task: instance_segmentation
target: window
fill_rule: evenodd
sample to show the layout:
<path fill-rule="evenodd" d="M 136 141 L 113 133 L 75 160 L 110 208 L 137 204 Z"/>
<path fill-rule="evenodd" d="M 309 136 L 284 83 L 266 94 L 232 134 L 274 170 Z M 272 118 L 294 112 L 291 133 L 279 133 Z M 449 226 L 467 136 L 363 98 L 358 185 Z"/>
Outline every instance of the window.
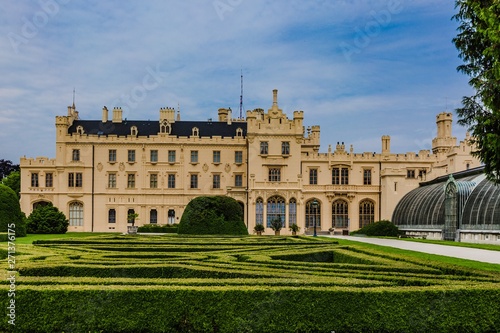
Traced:
<path fill-rule="evenodd" d="M 108 188 L 116 188 L 116 174 L 114 173 L 110 173 L 108 176 Z"/>
<path fill-rule="evenodd" d="M 199 129 L 195 127 L 193 128 L 192 129 L 192 136 L 197 137 L 199 137 Z"/>
<path fill-rule="evenodd" d="M 31 173 L 31 187 L 39 187 L 39 174 L 37 173 Z"/>
<path fill-rule="evenodd" d="M 347 185 L 349 182 L 349 173 L 348 168 L 333 168 L 332 171 L 332 184 L 335 185 Z"/>
<path fill-rule="evenodd" d="M 258 198 L 256 201 L 256 224 L 258 224 L 262 225 L 263 223 L 263 200 L 262 198 Z"/>
<path fill-rule="evenodd" d="M 154 163 L 157 162 L 158 162 L 158 150 L 151 150 L 150 153 L 150 161 Z"/>
<path fill-rule="evenodd" d="M 268 153 L 268 142 L 260 142 L 260 154 L 263 155 L 267 155 Z"/>
<path fill-rule="evenodd" d="M 415 170 L 407 170 L 407 178 L 415 178 Z"/>
<path fill-rule="evenodd" d="M 342 200 L 337 200 L 333 202 L 332 207 L 332 227 L 335 228 L 347 228 L 348 226 L 348 204 L 346 201 Z"/>
<path fill-rule="evenodd" d="M 276 219 L 279 219 L 282 223 L 283 228 L 285 225 L 285 199 L 279 196 L 273 196 L 268 199 L 267 204 L 267 227 L 271 227 L 271 222 Z"/>
<path fill-rule="evenodd" d="M 191 151 L 191 163 L 198 163 L 198 151 Z"/>
<path fill-rule="evenodd" d="M 158 186 L 158 174 L 150 174 L 150 188 L 157 188 Z"/>
<path fill-rule="evenodd" d="M 108 152 L 109 157 L 108 158 L 109 162 L 116 162 L 117 158 L 117 153 L 115 149 L 110 149 Z"/>
<path fill-rule="evenodd" d="M 168 214 L 168 224 L 174 224 L 175 222 L 175 210 L 173 209 L 169 209 Z"/>
<path fill-rule="evenodd" d="M 175 186 L 175 174 L 168 174 L 168 185 L 167 183 L 168 188 L 175 188 L 176 184 Z"/>
<path fill-rule="evenodd" d="M 114 209 L 109 209 L 108 214 L 108 223 L 116 223 L 116 210 Z"/>
<path fill-rule="evenodd" d="M 75 161 L 80 161 L 80 150 L 78 149 L 73 149 L 72 154 L 72 160 Z"/>
<path fill-rule="evenodd" d="M 171 163 L 175 163 L 176 161 L 176 151 L 174 150 L 169 150 L 168 153 L 168 162 Z"/>
<path fill-rule="evenodd" d="M 238 164 L 242 164 L 243 158 L 243 152 L 241 151 L 235 151 L 235 163 Z"/>
<path fill-rule="evenodd" d="M 138 132 L 137 128 L 136 126 L 132 126 L 131 129 L 131 136 L 137 136 Z"/>
<path fill-rule="evenodd" d="M 366 185 L 371 185 L 372 183 L 372 179 L 371 181 L 372 175 L 372 173 L 370 169 L 364 169 L 363 172 L 363 184 Z"/>
<path fill-rule="evenodd" d="M 316 169 L 310 169 L 309 172 L 309 184 L 313 185 L 317 184 L 317 176 L 318 170 Z"/>
<path fill-rule="evenodd" d="M 72 226 L 83 226 L 83 204 L 79 202 L 74 202 L 70 204 L 69 209 L 69 225 Z"/>
<path fill-rule="evenodd" d="M 426 171 L 425 169 L 421 169 L 420 171 L 419 169 L 419 176 L 421 179 L 425 179 L 426 175 Z M 467 169 L 469 169 L 468 166 Z"/>
<path fill-rule="evenodd" d="M 218 174 L 214 174 L 213 177 L 213 188 L 216 189 L 220 189 L 220 175 Z"/>
<path fill-rule="evenodd" d="M 45 187 L 53 187 L 53 173 L 46 173 L 45 176 Z"/>
<path fill-rule="evenodd" d="M 135 174 L 128 174 L 127 177 L 127 188 L 135 188 Z"/>
<path fill-rule="evenodd" d="M 290 143 L 288 142 L 282 142 L 282 155 L 289 155 L 290 153 Z"/>
<path fill-rule="evenodd" d="M 317 228 L 321 228 L 321 203 L 316 199 L 311 199 L 313 200 L 309 200 L 306 204 L 306 210 L 305 214 L 306 222 L 306 228 L 313 228 L 315 224 Z M 316 201 L 316 205 L 312 203 Z"/>
<path fill-rule="evenodd" d="M 242 187 L 243 177 L 241 174 L 236 174 L 235 177 L 235 187 Z"/>
<path fill-rule="evenodd" d="M 132 163 L 135 162 L 135 150 L 128 150 L 128 162 Z"/>
<path fill-rule="evenodd" d="M 152 224 L 156 224 L 158 220 L 158 214 L 156 209 L 151 209 L 150 212 L 150 222 L 148 223 Z"/>
<path fill-rule="evenodd" d="M 281 172 L 280 168 L 270 168 L 269 171 L 269 181 L 272 182 L 280 182 L 281 176 Z"/>
<path fill-rule="evenodd" d="M 82 187 L 83 181 L 82 177 L 82 173 L 69 173 L 68 176 L 68 187 Z"/>
<path fill-rule="evenodd" d="M 289 226 L 294 225 L 292 224 L 297 224 L 297 204 L 296 199 L 292 198 L 289 202 Z"/>
<path fill-rule="evenodd" d="M 237 128 L 236 132 L 236 136 L 238 137 L 242 137 L 243 135 L 243 130 L 241 128 Z"/>
<path fill-rule="evenodd" d="M 221 159 L 221 152 L 219 151 L 213 151 L 213 163 L 220 163 Z"/>
<path fill-rule="evenodd" d="M 359 228 L 361 228 L 369 224 L 374 223 L 374 204 L 372 201 L 368 200 L 364 200 L 360 202 L 359 209 L 359 224 L 360 222 Z"/>
<path fill-rule="evenodd" d="M 191 174 L 190 177 L 190 188 L 193 189 L 199 188 L 198 187 L 198 175 L 196 174 Z"/>
<path fill-rule="evenodd" d="M 127 214 L 127 222 L 130 223 L 134 224 L 135 222 L 135 210 L 133 209 L 128 209 Z"/>

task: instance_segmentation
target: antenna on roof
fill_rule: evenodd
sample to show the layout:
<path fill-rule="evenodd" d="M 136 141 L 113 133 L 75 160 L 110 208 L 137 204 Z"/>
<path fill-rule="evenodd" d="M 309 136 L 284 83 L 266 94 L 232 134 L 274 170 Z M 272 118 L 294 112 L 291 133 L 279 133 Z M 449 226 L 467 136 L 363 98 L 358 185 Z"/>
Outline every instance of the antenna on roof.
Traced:
<path fill-rule="evenodd" d="M 241 71 L 241 89 L 240 100 L 239 119 L 243 119 L 242 115 L 243 101 L 243 81 L 242 68 Z"/>

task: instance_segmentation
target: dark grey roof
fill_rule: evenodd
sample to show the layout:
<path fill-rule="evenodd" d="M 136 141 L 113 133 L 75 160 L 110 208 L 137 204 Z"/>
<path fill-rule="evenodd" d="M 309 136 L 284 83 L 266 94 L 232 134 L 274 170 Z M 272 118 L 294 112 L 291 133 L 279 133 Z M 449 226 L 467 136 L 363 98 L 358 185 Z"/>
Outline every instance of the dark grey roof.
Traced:
<path fill-rule="evenodd" d="M 114 135 L 123 136 L 127 136 L 131 134 L 131 127 L 136 126 L 138 132 L 138 136 L 150 136 L 157 135 L 160 130 L 160 122 L 147 120 L 125 120 L 121 123 L 114 123 L 110 121 L 104 122 L 97 120 L 75 120 L 71 127 L 68 128 L 68 134 L 75 134 L 78 126 L 82 126 L 85 134 Z M 244 138 L 246 135 L 247 126 L 246 122 L 232 122 L 230 125 L 226 122 L 212 121 L 177 121 L 171 124 L 171 131 L 170 135 L 180 137 L 178 136 L 192 137 L 192 131 L 195 126 L 199 131 L 199 136 L 204 137 L 220 136 L 225 137 L 235 137 L 238 128 L 242 129 Z"/>

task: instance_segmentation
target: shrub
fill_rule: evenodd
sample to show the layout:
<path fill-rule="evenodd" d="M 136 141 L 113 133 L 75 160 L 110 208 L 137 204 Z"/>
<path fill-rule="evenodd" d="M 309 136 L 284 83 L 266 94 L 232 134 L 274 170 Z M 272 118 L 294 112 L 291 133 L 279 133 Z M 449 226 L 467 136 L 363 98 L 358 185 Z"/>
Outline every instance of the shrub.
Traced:
<path fill-rule="evenodd" d="M 6 232 L 10 229 L 11 230 L 15 230 L 15 235 L 18 237 L 26 236 L 26 224 L 25 217 L 20 208 L 19 200 L 15 192 L 9 187 L 0 183 L 0 232 Z"/>
<path fill-rule="evenodd" d="M 40 206 L 33 211 L 30 215 L 27 220 L 27 229 L 28 233 L 39 234 L 59 234 L 66 233 L 69 223 L 64 214 L 58 210 L 58 208 L 49 204 L 44 206 Z"/>
<path fill-rule="evenodd" d="M 19 200 L 20 196 L 20 171 L 13 171 L 7 176 L 3 179 L 1 183 L 11 188 L 16 194 Z"/>
<path fill-rule="evenodd" d="M 142 226 L 138 227 L 138 232 L 149 233 L 177 233 L 178 229 L 178 225 L 177 224 L 173 225 L 165 225 L 151 224 L 147 224 Z"/>
<path fill-rule="evenodd" d="M 224 196 L 204 196 L 195 198 L 189 202 L 182 216 L 179 226 L 178 234 L 200 234 L 213 235 L 217 234 L 234 235 L 248 235 L 248 231 L 243 221 L 243 212 L 238 202 L 230 197 Z"/>
<path fill-rule="evenodd" d="M 387 220 L 382 220 L 366 226 L 358 230 L 351 233 L 351 235 L 360 234 L 371 236 L 389 236 L 396 237 L 399 235 L 399 231 L 398 227 L 391 222 Z"/>
<path fill-rule="evenodd" d="M 271 221 L 270 225 L 272 230 L 276 231 L 280 231 L 283 227 L 283 224 L 280 218 L 275 218 Z"/>

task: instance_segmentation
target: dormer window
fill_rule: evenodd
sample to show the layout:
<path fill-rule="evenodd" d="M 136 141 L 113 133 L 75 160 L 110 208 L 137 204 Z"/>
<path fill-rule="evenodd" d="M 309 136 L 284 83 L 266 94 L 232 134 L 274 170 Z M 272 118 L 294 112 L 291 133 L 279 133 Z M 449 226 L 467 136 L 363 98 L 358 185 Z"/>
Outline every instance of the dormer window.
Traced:
<path fill-rule="evenodd" d="M 137 128 L 136 126 L 132 126 L 131 129 L 131 136 L 137 136 L 138 132 Z"/>
<path fill-rule="evenodd" d="M 160 128 L 160 133 L 169 134 L 171 133 L 171 127 L 167 120 L 165 120 L 161 123 Z"/>
<path fill-rule="evenodd" d="M 199 129 L 197 127 L 193 127 L 192 130 L 192 136 L 197 137 L 199 137 Z"/>
<path fill-rule="evenodd" d="M 241 128 L 237 128 L 236 132 L 236 136 L 238 137 L 242 137 L 243 135 L 243 130 Z"/>
<path fill-rule="evenodd" d="M 77 134 L 82 135 L 84 134 L 84 130 L 82 126 L 77 126 L 76 130 Z"/>

